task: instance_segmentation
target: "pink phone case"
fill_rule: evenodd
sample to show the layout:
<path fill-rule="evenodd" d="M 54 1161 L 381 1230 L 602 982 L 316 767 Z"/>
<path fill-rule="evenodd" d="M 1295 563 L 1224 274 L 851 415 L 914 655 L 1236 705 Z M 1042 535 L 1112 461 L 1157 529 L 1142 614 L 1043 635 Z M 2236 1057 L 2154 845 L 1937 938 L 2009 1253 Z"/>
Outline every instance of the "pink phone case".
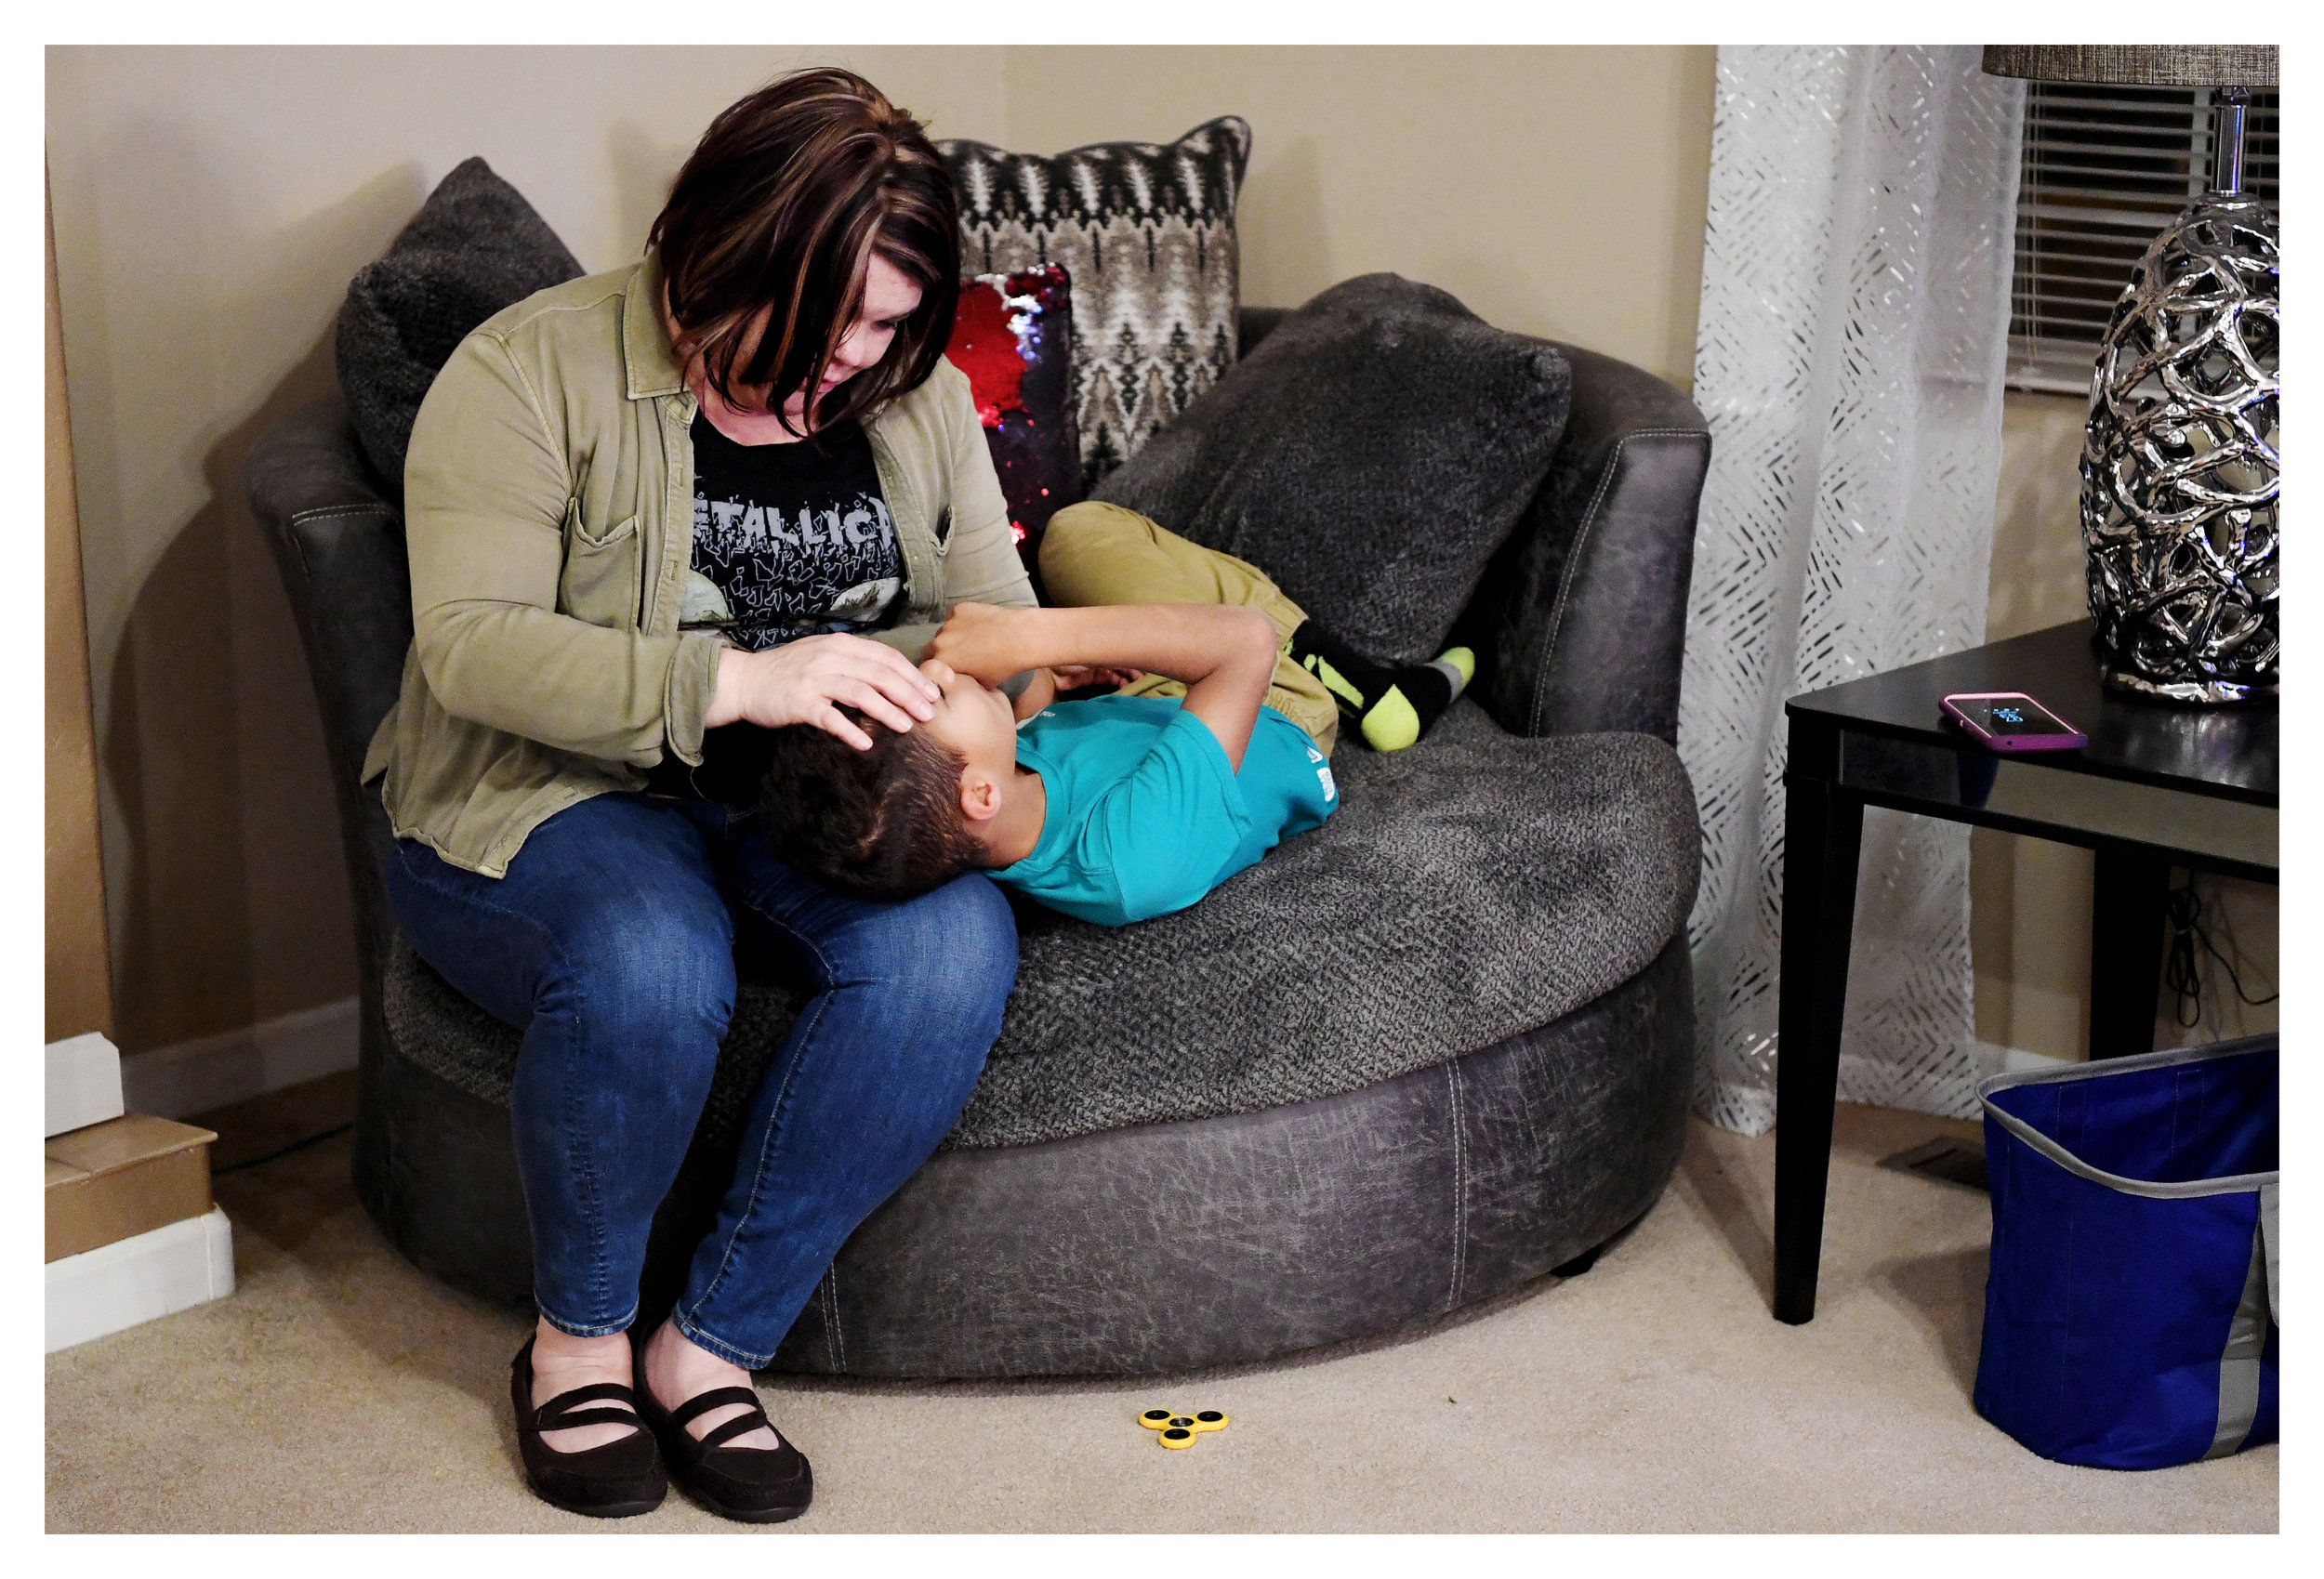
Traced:
<path fill-rule="evenodd" d="M 1987 692 L 1983 693 L 1955 693 L 1941 699 L 1942 709 L 1972 737 L 1997 753 L 2019 753 L 2083 748 L 2089 740 L 2054 711 L 2025 692 Z M 2071 730 L 2067 733 L 2000 734 L 1968 717 L 1956 704 L 1962 702 L 2024 702 Z"/>

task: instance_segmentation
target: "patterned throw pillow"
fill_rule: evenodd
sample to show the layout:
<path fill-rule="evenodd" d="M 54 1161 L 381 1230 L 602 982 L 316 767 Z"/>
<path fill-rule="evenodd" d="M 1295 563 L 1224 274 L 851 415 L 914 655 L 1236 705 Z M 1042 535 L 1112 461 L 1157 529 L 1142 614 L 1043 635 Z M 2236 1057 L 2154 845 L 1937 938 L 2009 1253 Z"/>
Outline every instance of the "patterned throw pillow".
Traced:
<path fill-rule="evenodd" d="M 1021 551 L 1037 585 L 1037 559 L 1040 537 L 1051 515 L 1082 497 L 1080 454 L 1069 387 L 1073 359 L 1072 294 L 1066 270 L 1054 264 L 1013 274 L 984 275 L 963 285 L 945 356 L 968 376 Z"/>
<path fill-rule="evenodd" d="M 1166 147 L 1148 143 L 1094 144 L 1050 157 L 1015 154 L 970 140 L 940 142 L 958 191 L 966 270 L 978 274 L 1018 271 L 1048 263 L 1063 264 L 1074 281 L 1074 399 L 1085 489 L 1116 467 L 1222 375 L 1235 358 L 1239 297 L 1235 209 L 1251 143 L 1250 126 L 1239 117 L 1224 116 L 1195 128 Z"/>
<path fill-rule="evenodd" d="M 449 172 L 383 256 L 354 275 L 335 332 L 337 370 L 351 424 L 367 457 L 396 495 L 401 497 L 406 447 L 418 407 L 441 367 L 469 333 L 505 307 L 582 274 L 582 267 L 536 211 L 480 157 L 470 157 Z"/>

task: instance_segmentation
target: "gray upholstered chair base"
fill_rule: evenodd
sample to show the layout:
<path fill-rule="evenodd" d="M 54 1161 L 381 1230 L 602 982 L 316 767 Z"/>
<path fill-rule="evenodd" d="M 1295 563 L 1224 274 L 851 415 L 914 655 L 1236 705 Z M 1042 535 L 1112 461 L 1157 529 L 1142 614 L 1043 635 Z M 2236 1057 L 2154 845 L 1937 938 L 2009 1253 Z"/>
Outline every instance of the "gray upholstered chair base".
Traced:
<path fill-rule="evenodd" d="M 1440 1065 L 1341 1095 L 1227 1117 L 1140 1125 L 1030 1145 L 942 1151 L 852 1235 L 776 1356 L 777 1370 L 922 1378 L 1148 1374 L 1259 1360 L 1423 1320 L 1506 1291 L 1589 1252 L 1649 1209 L 1680 1158 L 1694 1053 L 1689 967 L 1683 938 L 1631 980 L 1552 1023 Z M 368 1096 L 367 1124 L 384 1142 L 366 1202 L 406 1255 L 424 1269 L 495 1303 L 529 1300 L 529 1252 L 506 1110 L 413 1061 L 388 1044 Z M 655 1224 L 644 1294 L 647 1313 L 666 1311 L 733 1167 L 733 1138 L 696 1145 Z"/>
<path fill-rule="evenodd" d="M 1432 1317 L 1532 1280 L 1595 1247 L 1650 1208 L 1679 1162 L 1694 1054 L 1688 963 L 1683 938 L 1636 978 L 1555 1023 L 1437 1066 L 1339 1096 L 1234 1116 L 1132 1127 L 1029 1146 L 941 1151 L 851 1238 L 775 1358 L 784 1370 L 899 1377 L 1149 1374 L 1260 1360 Z"/>

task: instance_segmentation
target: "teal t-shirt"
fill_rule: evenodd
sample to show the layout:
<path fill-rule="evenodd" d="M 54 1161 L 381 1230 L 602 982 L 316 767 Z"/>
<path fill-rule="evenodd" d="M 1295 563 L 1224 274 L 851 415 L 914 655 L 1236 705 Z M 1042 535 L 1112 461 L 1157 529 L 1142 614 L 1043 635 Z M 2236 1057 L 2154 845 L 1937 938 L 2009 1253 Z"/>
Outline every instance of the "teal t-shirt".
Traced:
<path fill-rule="evenodd" d="M 996 880 L 1068 915 L 1103 925 L 1120 926 L 1189 907 L 1223 880 L 1254 863 L 1282 838 L 1317 826 L 1339 804 L 1327 759 L 1301 728 L 1273 708 L 1261 708 L 1238 773 L 1209 727 L 1171 698 L 1103 697 L 1052 705 L 1019 727 L 1016 760 L 1043 776 L 1048 799 L 1040 841 L 1026 859 L 989 874 Z"/>

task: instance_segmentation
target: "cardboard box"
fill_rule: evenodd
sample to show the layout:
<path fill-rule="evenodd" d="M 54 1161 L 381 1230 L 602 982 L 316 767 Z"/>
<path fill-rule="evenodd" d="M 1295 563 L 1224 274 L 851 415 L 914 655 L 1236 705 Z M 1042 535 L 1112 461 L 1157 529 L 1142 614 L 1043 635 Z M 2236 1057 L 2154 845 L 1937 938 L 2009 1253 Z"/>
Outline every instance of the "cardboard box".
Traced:
<path fill-rule="evenodd" d="M 216 1134 L 194 1126 L 141 1114 L 130 1114 L 47 1138 L 46 1149 L 46 1260 L 51 1262 L 207 1213 L 212 1209 L 208 1149 Z"/>

